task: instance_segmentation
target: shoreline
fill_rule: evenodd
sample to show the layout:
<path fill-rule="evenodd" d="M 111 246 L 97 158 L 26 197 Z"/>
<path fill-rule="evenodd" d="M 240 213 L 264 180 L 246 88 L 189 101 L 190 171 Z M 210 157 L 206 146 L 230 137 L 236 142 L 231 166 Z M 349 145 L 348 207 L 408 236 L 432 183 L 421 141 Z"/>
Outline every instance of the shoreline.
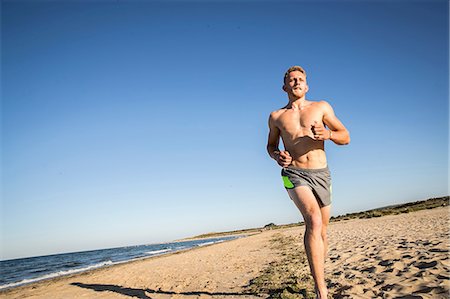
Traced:
<path fill-rule="evenodd" d="M 180 239 L 175 240 L 172 242 L 170 243 L 176 243 L 190 241 L 194 241 L 208 239 L 214 239 L 224 237 L 236 237 L 238 238 L 242 236 L 243 237 L 251 236 L 263 232 L 263 229 L 262 229 L 258 232 L 244 233 L 246 232 L 240 233 L 226 234 L 218 236 L 200 237 L 191 237 Z"/>
<path fill-rule="evenodd" d="M 80 272 L 76 272 L 47 278 L 39 279 L 39 280 L 21 284 L 16 286 L 7 287 L 0 290 L 0 296 L 4 293 L 11 291 L 15 291 L 16 289 L 23 288 L 32 287 L 32 288 L 41 283 L 56 281 L 77 276 L 94 274 L 95 272 L 110 268 L 117 266 L 126 265 L 136 263 L 150 259 L 153 259 L 179 254 L 190 251 L 223 243 L 232 241 L 240 238 L 244 238 L 250 235 L 241 234 L 243 235 L 234 239 L 228 240 L 224 240 L 219 242 L 186 248 L 180 249 L 175 251 L 148 256 L 140 257 L 129 260 L 114 262 L 111 264 L 98 267 L 92 269 L 82 270 Z M 162 244 L 177 243 L 177 241 L 172 241 L 174 242 L 158 243 L 156 244 Z M 218 237 L 212 238 L 210 239 L 220 238 Z M 188 241 L 194 241 L 192 240 L 185 240 Z M 204 238 L 200 238 L 199 240 Z"/>

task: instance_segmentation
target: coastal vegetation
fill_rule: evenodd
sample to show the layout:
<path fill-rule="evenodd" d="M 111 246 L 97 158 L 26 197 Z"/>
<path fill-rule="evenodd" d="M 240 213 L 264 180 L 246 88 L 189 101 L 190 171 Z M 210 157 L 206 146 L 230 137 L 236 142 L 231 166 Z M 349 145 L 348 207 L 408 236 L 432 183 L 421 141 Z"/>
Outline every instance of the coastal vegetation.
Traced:
<path fill-rule="evenodd" d="M 413 212 L 421 210 L 437 208 L 438 207 L 444 207 L 449 205 L 449 195 L 444 197 L 432 198 L 425 200 L 387 206 L 360 212 L 348 213 L 344 215 L 340 215 L 335 217 L 331 217 L 330 222 L 340 221 L 354 219 L 364 219 L 389 215 L 394 215 Z M 184 240 L 220 237 L 230 235 L 250 234 L 259 233 L 266 230 L 273 229 L 281 229 L 303 225 L 305 224 L 302 222 L 278 225 L 271 223 L 259 228 L 254 228 L 224 232 L 213 232 L 204 234 L 189 238 L 183 239 Z"/>
<path fill-rule="evenodd" d="M 249 293 L 261 295 L 262 294 L 268 295 L 267 299 L 304 299 L 315 298 L 314 285 L 312 278 L 308 271 L 308 262 L 300 238 L 292 236 L 286 236 L 280 233 L 276 233 L 271 240 L 271 249 L 275 250 L 278 255 L 278 259 L 268 264 L 261 272 L 259 276 L 251 280 L 246 288 Z"/>

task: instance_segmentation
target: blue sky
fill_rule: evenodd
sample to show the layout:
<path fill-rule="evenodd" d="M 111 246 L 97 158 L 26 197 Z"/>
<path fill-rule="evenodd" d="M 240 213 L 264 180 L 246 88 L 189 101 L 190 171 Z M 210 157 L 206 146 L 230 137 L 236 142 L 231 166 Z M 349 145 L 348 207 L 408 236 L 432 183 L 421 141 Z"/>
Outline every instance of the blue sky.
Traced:
<path fill-rule="evenodd" d="M 326 148 L 333 181 L 333 216 L 392 204 L 448 195 L 448 1 L 251 1 L 213 2 L 167 1 L 2 1 L 2 200 L 1 205 L 2 259 L 167 241 L 203 233 L 257 227 L 273 222 L 279 224 L 301 221 L 301 216 L 283 189 L 279 168 L 266 152 L 268 113 L 287 104 L 287 96 L 281 89 L 283 73 L 292 65 L 301 65 L 307 70 L 310 89 L 307 97 L 312 100 L 327 100 L 351 133 L 351 144 L 343 147 L 328 143 Z"/>

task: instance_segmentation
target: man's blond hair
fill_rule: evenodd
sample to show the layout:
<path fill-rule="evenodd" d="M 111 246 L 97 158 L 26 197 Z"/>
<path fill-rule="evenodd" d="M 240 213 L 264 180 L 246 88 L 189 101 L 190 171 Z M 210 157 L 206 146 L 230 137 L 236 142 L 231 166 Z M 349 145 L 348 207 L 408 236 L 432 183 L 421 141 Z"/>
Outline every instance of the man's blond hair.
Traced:
<path fill-rule="evenodd" d="M 288 78 L 289 73 L 294 71 L 298 71 L 302 72 L 305 76 L 306 78 L 306 73 L 304 69 L 300 66 L 293 66 L 289 68 L 286 72 L 284 76 L 283 82 L 285 85 L 286 81 L 287 76 Z"/>

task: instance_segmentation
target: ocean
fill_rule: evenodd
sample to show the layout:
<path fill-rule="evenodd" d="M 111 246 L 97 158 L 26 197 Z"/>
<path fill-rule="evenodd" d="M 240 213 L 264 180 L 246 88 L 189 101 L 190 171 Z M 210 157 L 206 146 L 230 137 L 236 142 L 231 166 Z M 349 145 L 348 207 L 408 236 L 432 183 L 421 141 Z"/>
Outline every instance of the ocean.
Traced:
<path fill-rule="evenodd" d="M 93 269 L 126 262 L 147 257 L 165 254 L 188 249 L 217 243 L 238 238 L 234 236 L 204 239 L 167 243 L 131 246 L 88 251 L 34 257 L 0 261 L 0 289 L 10 288 L 38 281 L 71 274 L 78 273 Z"/>

